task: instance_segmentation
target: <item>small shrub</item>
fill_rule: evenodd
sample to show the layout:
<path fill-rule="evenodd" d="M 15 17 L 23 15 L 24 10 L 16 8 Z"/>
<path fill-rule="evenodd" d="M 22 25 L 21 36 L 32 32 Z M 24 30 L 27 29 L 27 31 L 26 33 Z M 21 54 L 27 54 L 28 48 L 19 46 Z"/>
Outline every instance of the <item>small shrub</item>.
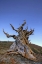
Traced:
<path fill-rule="evenodd" d="M 33 53 L 40 53 L 40 51 L 35 48 L 33 48 L 31 49 L 35 52 Z"/>

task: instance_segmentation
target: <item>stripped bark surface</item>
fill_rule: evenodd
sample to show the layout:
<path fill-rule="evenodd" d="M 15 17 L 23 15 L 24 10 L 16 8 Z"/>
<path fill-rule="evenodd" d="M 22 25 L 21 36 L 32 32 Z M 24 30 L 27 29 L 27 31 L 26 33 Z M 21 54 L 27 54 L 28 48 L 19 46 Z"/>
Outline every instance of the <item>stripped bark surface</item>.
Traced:
<path fill-rule="evenodd" d="M 36 61 L 36 56 L 35 58 L 34 53 L 31 49 L 29 45 L 29 36 L 33 34 L 34 30 L 33 28 L 33 30 L 31 29 L 30 31 L 27 29 L 24 30 L 23 27 L 26 23 L 25 21 L 18 29 L 17 27 L 17 31 L 12 25 L 11 23 L 10 25 L 12 28 L 14 30 L 19 33 L 18 34 L 17 36 L 15 35 L 10 35 L 4 31 L 4 28 L 3 30 L 4 34 L 8 37 L 7 38 L 13 37 L 15 40 L 16 41 L 12 44 L 7 52 L 7 54 L 13 54 L 11 53 L 16 54 L 20 54 L 26 58 L 32 60 Z"/>

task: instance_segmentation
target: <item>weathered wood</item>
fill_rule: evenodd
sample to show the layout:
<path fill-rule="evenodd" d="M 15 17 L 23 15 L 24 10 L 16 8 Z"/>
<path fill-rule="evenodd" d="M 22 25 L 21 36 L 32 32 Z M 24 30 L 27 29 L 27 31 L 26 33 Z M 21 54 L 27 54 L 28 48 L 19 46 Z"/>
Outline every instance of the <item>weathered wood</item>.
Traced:
<path fill-rule="evenodd" d="M 7 52 L 10 52 L 7 54 L 15 53 L 16 54 L 20 54 L 26 58 L 30 59 L 31 60 L 36 60 L 36 57 L 33 55 L 34 53 L 29 46 L 29 40 L 28 39 L 30 35 L 35 31 L 33 30 L 29 30 L 31 31 L 25 30 L 24 31 L 23 27 L 26 23 L 25 21 L 17 30 L 11 25 L 13 24 L 10 24 L 13 30 L 14 30 L 19 33 L 18 34 L 17 36 L 15 35 L 11 35 L 7 34 L 3 29 L 4 34 L 9 38 L 9 37 L 13 37 L 15 40 L 16 41 L 12 44 Z"/>

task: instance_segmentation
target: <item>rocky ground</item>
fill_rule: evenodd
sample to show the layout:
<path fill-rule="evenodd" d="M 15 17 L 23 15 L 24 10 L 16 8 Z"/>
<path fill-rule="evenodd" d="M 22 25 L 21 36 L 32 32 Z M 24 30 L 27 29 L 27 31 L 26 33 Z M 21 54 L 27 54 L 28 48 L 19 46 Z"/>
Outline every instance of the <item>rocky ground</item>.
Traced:
<path fill-rule="evenodd" d="M 0 64 L 42 64 L 42 61 L 35 61 L 37 62 L 29 60 L 25 58 L 20 55 L 9 54 L 11 55 L 6 55 L 0 56 Z"/>
<path fill-rule="evenodd" d="M 35 52 L 35 55 L 38 61 L 34 62 L 36 61 L 32 61 L 25 58 L 20 55 L 17 55 L 13 54 L 7 55 L 5 52 L 8 50 L 9 46 L 13 43 L 0 43 L 0 64 L 42 64 L 42 54 L 38 53 L 38 49 L 40 49 L 42 52 L 42 48 L 41 47 L 37 47 L 36 45 L 36 48 L 35 45 L 30 46 L 32 45 L 29 46 L 32 47 L 33 47 L 33 51 Z M 36 49 L 34 49 L 35 47 Z"/>

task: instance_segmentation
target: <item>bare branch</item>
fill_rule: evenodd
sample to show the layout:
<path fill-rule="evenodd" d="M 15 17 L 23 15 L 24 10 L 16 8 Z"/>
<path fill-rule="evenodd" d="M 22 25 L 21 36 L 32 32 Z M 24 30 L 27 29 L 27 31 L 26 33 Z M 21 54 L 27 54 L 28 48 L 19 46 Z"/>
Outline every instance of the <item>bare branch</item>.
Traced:
<path fill-rule="evenodd" d="M 31 29 L 29 33 L 29 35 L 33 34 L 34 30 L 33 28 L 33 30 Z"/>
<path fill-rule="evenodd" d="M 18 28 L 19 30 L 24 28 L 22 27 L 27 23 L 25 22 Z"/>
<path fill-rule="evenodd" d="M 23 27 L 26 23 L 26 20 L 22 25 Z"/>
<path fill-rule="evenodd" d="M 10 35 L 4 31 L 4 30 L 3 28 L 3 32 L 7 37 L 8 39 L 10 36 Z"/>
<path fill-rule="evenodd" d="M 18 32 L 12 25 L 11 23 L 10 25 L 14 31 L 15 30 L 17 32 Z"/>
<path fill-rule="evenodd" d="M 12 37 L 15 39 L 18 37 L 14 35 L 10 35 L 4 31 L 4 28 L 3 31 L 7 38 Z"/>
<path fill-rule="evenodd" d="M 13 28 L 12 24 L 9 25 L 12 27 L 13 31 L 14 30 L 14 26 Z"/>

